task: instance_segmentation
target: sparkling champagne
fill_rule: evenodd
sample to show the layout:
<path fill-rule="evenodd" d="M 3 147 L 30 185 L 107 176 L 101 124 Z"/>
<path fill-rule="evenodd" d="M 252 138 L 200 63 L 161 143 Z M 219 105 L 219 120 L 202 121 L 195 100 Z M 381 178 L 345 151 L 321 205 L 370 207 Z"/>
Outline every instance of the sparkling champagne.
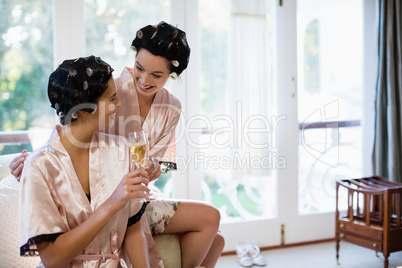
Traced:
<path fill-rule="evenodd" d="M 140 168 L 141 169 L 145 169 L 148 161 L 148 144 L 141 144 L 137 145 L 131 145 L 130 147 L 130 151 L 132 155 L 133 159 L 138 165 Z"/>

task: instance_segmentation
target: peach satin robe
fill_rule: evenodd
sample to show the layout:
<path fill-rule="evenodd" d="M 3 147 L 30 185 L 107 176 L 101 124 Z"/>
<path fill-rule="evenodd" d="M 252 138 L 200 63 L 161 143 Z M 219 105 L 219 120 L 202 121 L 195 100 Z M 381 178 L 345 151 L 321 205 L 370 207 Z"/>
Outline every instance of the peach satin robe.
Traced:
<path fill-rule="evenodd" d="M 57 126 L 49 140 L 44 146 L 30 154 L 26 160 L 21 179 L 19 201 L 19 211 L 21 255 L 28 255 L 37 254 L 35 242 L 44 241 L 54 241 L 57 236 L 71 230 L 86 220 L 114 191 L 124 175 L 129 172 L 129 151 L 124 138 L 99 132 L 94 134 L 90 147 L 89 173 L 90 193 L 91 200 L 90 203 L 80 183 L 71 160 L 60 140 L 57 130 L 61 126 Z M 140 219 L 134 217 L 142 214 L 145 208 L 141 209 L 143 204 L 134 199 L 115 214 L 105 227 L 75 260 L 71 263 L 69 267 L 127 267 L 131 267 L 130 263 L 123 256 L 122 244 L 128 224 L 130 218 L 133 224 Z"/>

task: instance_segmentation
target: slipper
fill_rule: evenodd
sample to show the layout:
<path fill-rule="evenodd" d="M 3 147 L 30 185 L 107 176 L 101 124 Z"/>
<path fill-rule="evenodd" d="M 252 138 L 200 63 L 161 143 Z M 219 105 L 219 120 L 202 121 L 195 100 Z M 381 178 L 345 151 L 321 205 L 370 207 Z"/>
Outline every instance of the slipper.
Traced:
<path fill-rule="evenodd" d="M 266 266 L 266 262 L 263 256 L 261 255 L 260 254 L 260 248 L 256 245 L 254 241 L 249 241 L 249 248 L 248 253 L 252 260 L 254 265 L 261 266 Z"/>
<path fill-rule="evenodd" d="M 251 267 L 253 266 L 253 262 L 252 258 L 248 255 L 249 245 L 242 242 L 238 242 L 240 243 L 236 243 L 236 252 L 238 259 L 239 264 L 244 267 Z"/>

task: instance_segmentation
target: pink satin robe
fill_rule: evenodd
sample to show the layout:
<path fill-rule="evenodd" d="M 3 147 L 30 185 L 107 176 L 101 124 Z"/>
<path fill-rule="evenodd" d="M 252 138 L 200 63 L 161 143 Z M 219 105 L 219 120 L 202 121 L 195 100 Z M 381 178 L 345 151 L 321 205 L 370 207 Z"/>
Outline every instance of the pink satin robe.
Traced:
<path fill-rule="evenodd" d="M 136 91 L 132 74 L 132 69 L 126 67 L 118 78 L 115 78 L 117 93 L 122 103 L 121 107 L 118 108 L 116 114 L 116 121 L 114 127 L 110 132 L 127 137 L 129 132 L 144 130 L 150 138 L 150 151 L 149 155 L 153 156 L 161 161 L 171 162 L 176 163 L 175 130 L 180 118 L 181 110 L 181 105 L 178 99 L 163 88 L 159 90 L 156 94 L 149 112 L 145 119 L 141 119 L 137 91 Z"/>
<path fill-rule="evenodd" d="M 124 138 L 99 132 L 95 133 L 90 146 L 90 179 L 91 203 L 88 199 L 77 176 L 71 160 L 60 140 L 57 130 L 57 126 L 48 142 L 41 148 L 30 154 L 25 163 L 21 179 L 19 201 L 20 245 L 25 247 L 25 252 L 21 247 L 21 254 L 28 255 L 34 253 L 36 246 L 32 239 L 38 236 L 66 233 L 85 221 L 114 191 L 124 175 L 129 172 L 129 152 Z M 130 267 L 127 256 L 124 260 L 122 252 L 122 244 L 126 231 L 129 218 L 136 214 L 140 209 L 142 204 L 133 199 L 126 206 L 116 213 L 98 235 L 70 265 L 70 267 L 125 267 L 126 263 Z"/>

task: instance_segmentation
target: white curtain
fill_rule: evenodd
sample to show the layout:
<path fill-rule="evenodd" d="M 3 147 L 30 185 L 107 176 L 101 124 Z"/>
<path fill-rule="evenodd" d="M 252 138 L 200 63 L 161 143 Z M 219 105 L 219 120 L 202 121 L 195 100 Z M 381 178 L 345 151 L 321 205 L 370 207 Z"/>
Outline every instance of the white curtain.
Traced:
<path fill-rule="evenodd" d="M 230 173 L 226 180 L 219 180 L 220 187 L 219 191 L 227 196 L 241 216 L 248 219 L 261 216 L 271 217 L 275 214 L 273 207 L 267 204 L 275 204 L 275 179 L 271 176 L 275 167 L 275 156 L 272 151 L 274 146 L 271 139 L 272 125 L 272 119 L 270 113 L 272 109 L 272 87 L 269 52 L 270 52 L 268 25 L 266 17 L 265 0 L 231 0 L 231 16 L 228 68 L 228 114 L 236 128 L 233 134 L 233 141 L 228 152 L 234 167 L 229 171 Z M 253 214 L 247 208 L 247 203 L 243 203 L 245 197 L 258 205 L 258 212 Z"/>
<path fill-rule="evenodd" d="M 269 161 L 275 160 L 271 152 L 274 145 L 271 141 L 272 121 L 270 114 L 272 97 L 270 61 L 269 54 L 270 49 L 268 37 L 268 29 L 266 17 L 265 0 L 231 0 L 231 19 L 228 73 L 229 97 L 229 114 L 237 126 L 234 136 L 235 143 L 232 149 L 232 156 L 235 162 L 239 164 L 234 170 L 233 175 L 238 178 L 254 176 L 262 176 L 270 174 Z"/>

